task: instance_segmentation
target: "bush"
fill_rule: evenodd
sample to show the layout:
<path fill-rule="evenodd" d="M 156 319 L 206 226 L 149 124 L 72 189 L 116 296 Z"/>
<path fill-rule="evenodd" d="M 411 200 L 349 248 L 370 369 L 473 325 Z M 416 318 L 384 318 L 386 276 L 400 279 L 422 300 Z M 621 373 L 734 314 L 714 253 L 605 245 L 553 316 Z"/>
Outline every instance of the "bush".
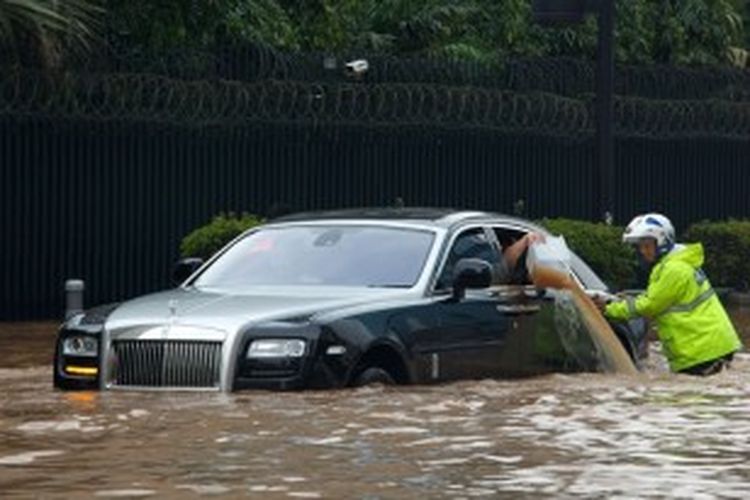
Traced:
<path fill-rule="evenodd" d="M 214 217 L 211 222 L 194 230 L 183 239 L 180 246 L 180 252 L 183 258 L 190 257 L 198 257 L 206 260 L 237 236 L 246 230 L 262 223 L 263 220 L 254 215 L 243 213 L 240 217 L 231 213 L 227 214 L 222 213 Z"/>
<path fill-rule="evenodd" d="M 569 247 L 578 255 L 614 290 L 620 290 L 635 286 L 637 279 L 637 259 L 631 246 L 622 244 L 623 227 L 605 225 L 607 224 L 565 219 L 545 219 L 539 222 L 552 233 L 564 236 Z"/>
<path fill-rule="evenodd" d="M 713 222 L 705 221 L 691 225 L 680 240 L 688 242 L 701 242 L 704 246 L 706 257 L 704 268 L 713 285 L 732 288 L 746 292 L 750 287 L 750 220 L 729 220 L 722 222 Z"/>

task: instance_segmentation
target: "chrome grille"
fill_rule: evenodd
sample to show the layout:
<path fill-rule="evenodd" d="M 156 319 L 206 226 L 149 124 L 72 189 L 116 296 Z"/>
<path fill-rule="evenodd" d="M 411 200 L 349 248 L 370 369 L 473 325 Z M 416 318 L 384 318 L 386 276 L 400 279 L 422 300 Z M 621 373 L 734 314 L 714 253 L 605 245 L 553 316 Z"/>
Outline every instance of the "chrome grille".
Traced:
<path fill-rule="evenodd" d="M 113 368 L 113 383 L 117 386 L 162 387 L 220 387 L 221 342 L 191 341 L 131 340 L 122 340 L 112 342 L 115 358 L 115 364 Z"/>

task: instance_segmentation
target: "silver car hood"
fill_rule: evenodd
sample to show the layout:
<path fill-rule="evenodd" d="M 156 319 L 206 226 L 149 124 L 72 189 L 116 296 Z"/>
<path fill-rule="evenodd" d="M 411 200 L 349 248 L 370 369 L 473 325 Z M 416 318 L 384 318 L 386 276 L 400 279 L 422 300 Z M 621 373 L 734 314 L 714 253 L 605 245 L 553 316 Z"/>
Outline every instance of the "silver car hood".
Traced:
<path fill-rule="evenodd" d="M 290 287 L 267 287 L 240 292 L 217 290 L 176 289 L 140 297 L 124 303 L 114 310 L 106 321 L 105 329 L 113 335 L 134 329 L 143 331 L 151 327 L 169 324 L 204 328 L 215 331 L 219 330 L 231 335 L 248 325 L 262 322 L 287 320 L 302 321 L 314 314 L 329 311 L 336 308 L 347 307 L 400 297 L 412 296 L 413 292 L 400 289 L 396 290 L 349 288 Z"/>

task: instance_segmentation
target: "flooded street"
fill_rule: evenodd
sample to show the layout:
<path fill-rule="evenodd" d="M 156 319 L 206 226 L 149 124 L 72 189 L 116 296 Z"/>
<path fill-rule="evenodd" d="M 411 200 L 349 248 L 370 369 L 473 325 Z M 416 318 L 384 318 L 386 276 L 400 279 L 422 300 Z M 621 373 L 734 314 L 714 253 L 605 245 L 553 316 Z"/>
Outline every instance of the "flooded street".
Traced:
<path fill-rule="evenodd" d="M 0 324 L 0 385 L 0 498 L 141 497 L 374 498 L 571 497 L 608 498 L 627 497 L 746 498 L 750 483 L 750 353 L 739 354 L 732 371 L 708 379 L 669 375 L 655 350 L 646 373 L 633 377 L 606 375 L 557 375 L 526 380 L 462 382 L 450 385 L 292 393 L 255 392 L 232 394 L 161 393 L 68 393 L 52 390 L 50 363 L 54 324 Z M 750 342 L 750 314 L 741 311 L 734 316 L 747 346 Z"/>

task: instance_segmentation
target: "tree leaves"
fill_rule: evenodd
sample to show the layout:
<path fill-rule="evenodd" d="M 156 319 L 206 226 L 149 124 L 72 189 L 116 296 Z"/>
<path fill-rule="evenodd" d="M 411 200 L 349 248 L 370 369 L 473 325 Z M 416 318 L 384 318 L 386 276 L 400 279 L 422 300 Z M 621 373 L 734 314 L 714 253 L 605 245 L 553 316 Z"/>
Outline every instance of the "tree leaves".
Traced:
<path fill-rule="evenodd" d="M 0 45 L 12 60 L 18 62 L 42 64 L 47 67 L 57 66 L 64 52 L 88 51 L 91 43 L 99 38 L 101 26 L 101 17 L 104 11 L 99 0 L 67 0 L 63 2 L 55 0 L 0 0 Z"/>
<path fill-rule="evenodd" d="M 591 15 L 581 24 L 545 29 L 532 21 L 530 0 L 106 0 L 106 31 L 109 44 L 156 52 L 186 47 L 203 48 L 237 42 L 258 42 L 281 49 L 346 53 L 361 51 L 398 55 L 436 56 L 499 65 L 510 56 L 572 56 L 594 59 L 596 47 L 596 21 Z M 622 63 L 710 64 L 745 61 L 742 9 L 747 9 L 745 0 L 616 0 L 618 13 L 616 20 L 616 59 Z M 102 0 L 0 0 L 0 48 L 11 48 L 16 55 L 24 54 L 20 47 L 33 47 L 32 53 L 53 66 L 63 51 L 86 49 L 101 33 Z"/>

